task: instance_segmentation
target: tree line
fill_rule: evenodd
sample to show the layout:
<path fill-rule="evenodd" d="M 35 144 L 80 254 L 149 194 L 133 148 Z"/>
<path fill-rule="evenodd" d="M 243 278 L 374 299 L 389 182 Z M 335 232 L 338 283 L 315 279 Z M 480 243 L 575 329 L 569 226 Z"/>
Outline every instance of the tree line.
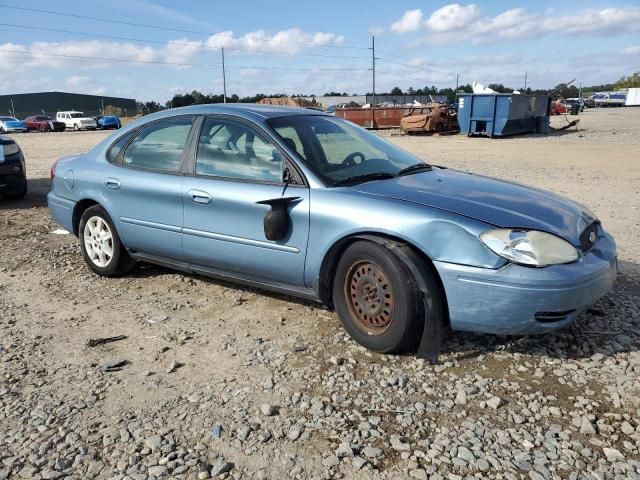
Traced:
<path fill-rule="evenodd" d="M 640 72 L 636 72 L 628 76 L 625 76 L 612 84 L 592 85 L 579 88 L 574 85 L 560 84 L 550 90 L 532 89 L 517 89 L 524 94 L 551 94 L 565 98 L 574 98 L 586 94 L 601 91 L 606 91 L 630 88 L 640 88 Z M 221 94 L 205 94 L 193 89 L 192 93 L 176 94 L 168 101 L 164 105 L 154 101 L 142 102 L 137 102 L 139 113 L 143 115 L 170 108 L 202 104 L 223 103 L 225 97 Z M 404 91 L 400 87 L 395 87 L 388 92 L 376 92 L 377 95 L 438 95 L 445 96 L 449 102 L 455 102 L 457 93 L 473 93 L 471 84 L 459 85 L 457 89 L 451 88 L 438 88 L 434 86 L 427 86 L 416 89 L 410 87 Z M 285 93 L 268 95 L 261 93 L 251 96 L 240 97 L 236 94 L 227 97 L 227 103 L 255 103 L 267 97 L 286 97 Z M 511 93 L 516 89 L 497 83 L 493 83 L 486 86 L 499 93 Z M 345 92 L 332 92 L 325 92 L 322 96 L 350 96 Z M 295 94 L 290 97 L 314 97 L 315 95 Z"/>

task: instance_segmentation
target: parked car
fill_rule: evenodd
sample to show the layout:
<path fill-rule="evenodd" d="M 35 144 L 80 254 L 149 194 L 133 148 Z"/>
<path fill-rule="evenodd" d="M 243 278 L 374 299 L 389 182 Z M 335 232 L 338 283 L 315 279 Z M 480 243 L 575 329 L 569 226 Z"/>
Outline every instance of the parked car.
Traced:
<path fill-rule="evenodd" d="M 0 195 L 7 199 L 19 199 L 24 197 L 27 192 L 26 166 L 23 154 L 19 146 L 16 141 L 9 137 L 0 135 Z"/>
<path fill-rule="evenodd" d="M 117 129 L 121 128 L 121 121 L 118 115 L 100 115 L 94 118 L 97 124 L 97 128 L 102 129 Z"/>
<path fill-rule="evenodd" d="M 23 122 L 13 117 L 9 116 L 0 116 L 0 133 L 9 133 L 26 132 L 27 128 Z"/>
<path fill-rule="evenodd" d="M 442 328 L 499 334 L 543 333 L 566 326 L 611 288 L 617 273 L 616 244 L 593 213 L 575 202 L 538 189 L 430 165 L 364 129 L 324 112 L 258 105 L 202 105 L 169 110 L 146 116 L 114 133 L 88 153 L 59 159 L 52 168 L 52 189 L 47 198 L 53 219 L 79 237 L 84 260 L 95 273 L 105 276 L 125 275 L 139 260 L 307 298 L 335 308 L 346 330 L 362 345 L 377 352 L 406 351 L 420 342 L 420 351 L 430 358 L 436 355 Z"/>
<path fill-rule="evenodd" d="M 83 130 L 95 130 L 97 126 L 95 119 L 85 116 L 83 112 L 73 111 L 62 111 L 56 113 L 56 120 L 65 123 L 66 129 L 72 129 L 76 131 Z"/>
<path fill-rule="evenodd" d="M 585 105 L 584 99 L 580 97 L 581 98 L 570 98 L 566 99 L 566 103 L 569 108 L 570 108 L 574 105 L 578 105 L 579 111 L 582 112 L 584 111 Z"/>
<path fill-rule="evenodd" d="M 66 127 L 65 123 L 61 121 L 58 121 L 53 118 L 49 116 L 43 115 L 28 116 L 24 121 L 25 125 L 29 131 L 51 132 L 55 131 L 57 132 L 64 131 Z"/>

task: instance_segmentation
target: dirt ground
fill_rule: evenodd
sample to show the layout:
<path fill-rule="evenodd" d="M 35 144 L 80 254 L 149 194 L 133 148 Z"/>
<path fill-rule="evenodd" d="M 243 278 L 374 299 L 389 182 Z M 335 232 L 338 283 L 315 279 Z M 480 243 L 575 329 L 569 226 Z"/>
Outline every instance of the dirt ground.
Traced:
<path fill-rule="evenodd" d="M 444 478 L 640 478 L 640 182 L 640 108 L 585 110 L 578 128 L 550 135 L 491 139 L 457 136 L 402 136 L 391 130 L 380 134 L 428 162 L 541 187 L 579 201 L 592 209 L 618 243 L 621 272 L 616 288 L 571 328 L 541 337 L 510 338 L 454 333 L 447 338 L 442 366 L 431 366 L 410 356 L 383 356 L 366 352 L 345 335 L 335 314 L 298 300 L 144 265 L 122 279 L 104 279 L 93 275 L 84 263 L 75 237 L 56 234 L 46 206 L 50 166 L 58 156 L 88 150 L 110 133 L 80 132 L 14 135 L 28 159 L 29 197 L 19 202 L 0 201 L 0 478 Z M 125 340 L 88 348 L 87 340 L 125 334 Z M 108 373 L 104 365 L 125 360 L 123 369 Z M 555 117 L 551 125 L 565 124 L 565 117 Z"/>

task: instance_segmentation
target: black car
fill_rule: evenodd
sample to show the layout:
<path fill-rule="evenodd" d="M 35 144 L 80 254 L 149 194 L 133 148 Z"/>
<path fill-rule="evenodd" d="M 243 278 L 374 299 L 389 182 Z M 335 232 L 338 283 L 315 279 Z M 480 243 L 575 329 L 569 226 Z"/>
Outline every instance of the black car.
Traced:
<path fill-rule="evenodd" d="M 12 139 L 8 137 L 0 135 L 0 195 L 7 199 L 21 199 L 27 194 L 27 184 L 25 160 L 22 152 L 18 144 Z"/>

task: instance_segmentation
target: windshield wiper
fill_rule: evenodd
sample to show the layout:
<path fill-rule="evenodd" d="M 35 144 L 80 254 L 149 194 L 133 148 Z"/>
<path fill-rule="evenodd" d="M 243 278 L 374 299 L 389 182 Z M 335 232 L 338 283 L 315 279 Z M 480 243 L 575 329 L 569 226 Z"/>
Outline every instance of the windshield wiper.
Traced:
<path fill-rule="evenodd" d="M 334 187 L 354 184 L 361 183 L 374 180 L 378 180 L 394 178 L 397 176 L 391 173 L 377 172 L 367 174 L 354 176 L 343 179 L 338 181 L 332 185 Z"/>
<path fill-rule="evenodd" d="M 398 172 L 398 176 L 402 176 L 410 174 L 417 173 L 423 171 L 428 171 L 433 170 L 434 167 L 432 165 L 424 163 L 416 163 L 418 164 L 411 165 L 403 169 Z"/>

